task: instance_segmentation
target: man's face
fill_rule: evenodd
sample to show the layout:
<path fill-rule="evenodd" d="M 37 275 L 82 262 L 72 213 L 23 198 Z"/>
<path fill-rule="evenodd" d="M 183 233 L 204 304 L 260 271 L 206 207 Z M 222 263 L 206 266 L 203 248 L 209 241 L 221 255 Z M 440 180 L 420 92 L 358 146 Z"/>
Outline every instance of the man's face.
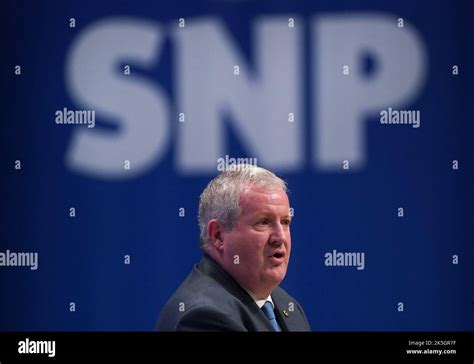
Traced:
<path fill-rule="evenodd" d="M 261 298 L 266 298 L 271 292 L 283 279 L 286 273 L 290 256 L 291 245 L 289 205 L 287 194 L 279 188 L 265 190 L 252 185 L 242 192 L 240 199 L 241 213 L 231 231 L 222 231 L 223 247 L 222 265 L 241 284 Z"/>

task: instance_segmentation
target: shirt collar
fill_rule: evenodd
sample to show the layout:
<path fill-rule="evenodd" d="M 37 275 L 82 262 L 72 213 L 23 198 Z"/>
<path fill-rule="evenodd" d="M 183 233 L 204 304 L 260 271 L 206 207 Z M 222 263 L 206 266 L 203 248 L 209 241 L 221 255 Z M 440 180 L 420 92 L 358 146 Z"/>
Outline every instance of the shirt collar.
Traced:
<path fill-rule="evenodd" d="M 252 298 L 255 302 L 259 308 L 262 308 L 266 301 L 270 301 L 274 310 L 275 307 L 271 296 L 270 294 L 266 299 L 258 299 L 254 293 L 244 287 L 243 287 Z"/>

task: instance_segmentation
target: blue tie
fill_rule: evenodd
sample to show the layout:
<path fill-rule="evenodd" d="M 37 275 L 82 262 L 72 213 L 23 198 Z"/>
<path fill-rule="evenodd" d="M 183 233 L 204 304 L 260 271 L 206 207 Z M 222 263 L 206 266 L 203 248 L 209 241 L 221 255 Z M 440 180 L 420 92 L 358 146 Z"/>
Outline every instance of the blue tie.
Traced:
<path fill-rule="evenodd" d="M 266 301 L 262 308 L 261 307 L 262 310 L 268 318 L 271 324 L 274 329 L 274 331 L 281 331 L 281 330 L 280 326 L 279 326 L 274 313 L 272 304 L 270 301 Z"/>

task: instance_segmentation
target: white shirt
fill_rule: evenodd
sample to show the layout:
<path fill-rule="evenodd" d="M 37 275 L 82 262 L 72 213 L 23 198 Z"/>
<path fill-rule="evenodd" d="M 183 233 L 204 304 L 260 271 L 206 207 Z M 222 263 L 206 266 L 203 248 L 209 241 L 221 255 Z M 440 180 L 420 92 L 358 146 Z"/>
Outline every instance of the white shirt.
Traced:
<path fill-rule="evenodd" d="M 266 301 L 270 301 L 274 310 L 275 307 L 273 301 L 270 294 L 266 299 L 258 299 L 253 292 L 250 291 L 244 287 L 243 287 L 252 298 L 261 310 Z"/>

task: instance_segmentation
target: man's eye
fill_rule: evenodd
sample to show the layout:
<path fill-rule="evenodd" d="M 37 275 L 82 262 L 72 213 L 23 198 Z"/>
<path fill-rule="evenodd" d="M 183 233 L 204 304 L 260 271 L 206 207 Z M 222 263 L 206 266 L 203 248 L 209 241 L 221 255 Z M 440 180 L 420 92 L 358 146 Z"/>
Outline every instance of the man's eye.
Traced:
<path fill-rule="evenodd" d="M 282 224 L 285 225 L 289 226 L 291 224 L 291 220 L 290 219 L 286 219 L 282 221 Z"/>
<path fill-rule="evenodd" d="M 261 219 L 263 220 L 259 220 L 258 224 L 261 225 L 268 225 L 268 220 L 266 219 Z"/>

